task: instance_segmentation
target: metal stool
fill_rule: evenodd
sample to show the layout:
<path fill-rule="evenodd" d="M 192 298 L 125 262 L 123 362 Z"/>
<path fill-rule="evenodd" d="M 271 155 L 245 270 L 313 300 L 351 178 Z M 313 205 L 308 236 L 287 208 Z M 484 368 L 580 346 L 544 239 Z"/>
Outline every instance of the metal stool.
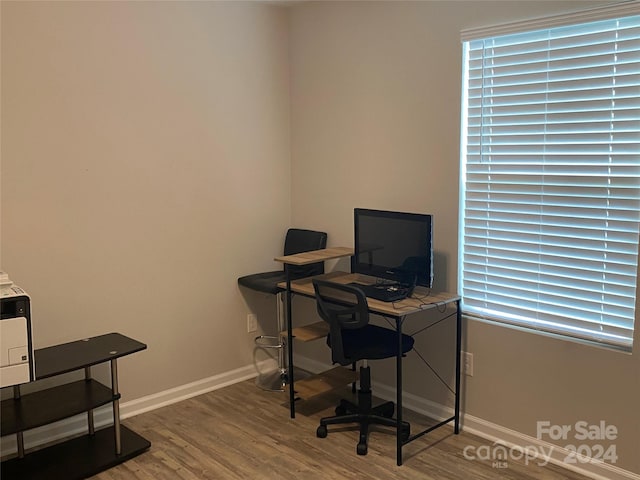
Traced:
<path fill-rule="evenodd" d="M 238 278 L 238 284 L 255 291 L 276 295 L 276 311 L 278 332 L 277 336 L 267 335 L 262 335 L 255 338 L 256 348 L 278 349 L 278 366 L 274 371 L 266 373 L 259 373 L 255 383 L 261 388 L 271 391 L 283 391 L 288 382 L 284 351 L 286 344 L 285 340 L 281 337 L 281 333 L 286 328 L 285 321 L 283 297 L 284 290 L 277 285 L 286 280 L 285 270 L 281 270 L 248 275 Z M 327 236 L 325 232 L 291 228 L 287 231 L 284 248 L 284 255 L 289 255 L 326 248 Z M 289 266 L 291 279 L 298 279 L 324 273 L 324 262 L 319 262 L 310 265 L 300 266 Z"/>
<path fill-rule="evenodd" d="M 281 291 L 276 294 L 276 308 L 278 335 L 262 335 L 255 337 L 255 343 L 256 347 L 267 349 L 274 349 L 278 350 L 278 365 L 276 369 L 267 373 L 260 373 L 256 379 L 256 385 L 265 390 L 272 391 L 283 391 L 288 383 L 287 370 L 285 364 L 285 360 L 284 350 L 286 346 L 286 342 L 280 333 L 285 329 L 284 323 L 283 292 Z"/>

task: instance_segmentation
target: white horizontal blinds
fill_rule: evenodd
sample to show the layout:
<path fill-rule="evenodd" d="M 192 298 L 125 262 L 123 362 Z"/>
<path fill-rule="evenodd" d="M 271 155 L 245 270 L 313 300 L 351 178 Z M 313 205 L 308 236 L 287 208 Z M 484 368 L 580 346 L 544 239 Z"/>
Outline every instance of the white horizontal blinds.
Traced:
<path fill-rule="evenodd" d="M 640 15 L 469 41 L 465 43 L 466 69 L 466 101 L 463 124 L 463 196 L 461 288 L 465 313 L 630 348 L 632 342 L 638 258 L 638 231 L 640 204 Z"/>

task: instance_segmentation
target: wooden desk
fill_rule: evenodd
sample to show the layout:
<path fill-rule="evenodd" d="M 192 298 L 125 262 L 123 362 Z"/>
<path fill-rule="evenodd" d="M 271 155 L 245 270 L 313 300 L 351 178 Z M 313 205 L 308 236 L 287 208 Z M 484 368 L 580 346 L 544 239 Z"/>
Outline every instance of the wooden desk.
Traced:
<path fill-rule="evenodd" d="M 431 291 L 425 287 L 417 286 L 411 298 L 407 298 L 396 302 L 385 302 L 371 298 L 367 298 L 369 309 L 373 313 L 391 316 L 406 315 L 416 313 L 449 304 L 460 299 L 458 295 L 445 292 L 435 292 Z M 372 284 L 376 283 L 375 277 L 370 277 L 366 275 L 336 271 L 314 277 L 309 277 L 297 280 L 291 281 L 291 288 L 292 292 L 312 297 L 315 296 L 312 280 L 317 278 L 343 284 L 353 283 Z M 286 282 L 279 283 L 280 288 L 286 288 Z"/>
<path fill-rule="evenodd" d="M 354 254 L 354 249 L 349 247 L 331 247 L 333 248 L 319 249 L 321 250 L 310 251 L 292 255 L 275 257 L 274 260 L 285 264 L 298 266 L 311 264 L 323 261 L 351 256 Z"/>
<path fill-rule="evenodd" d="M 384 302 L 374 299 L 368 298 L 369 309 L 372 313 L 384 315 L 388 318 L 395 320 L 397 336 L 400 347 L 396 359 L 396 383 L 397 427 L 396 431 L 397 451 L 397 465 L 402 465 L 402 447 L 433 430 L 454 421 L 454 433 L 459 434 L 460 418 L 460 388 L 461 322 L 460 299 L 459 295 L 442 292 L 433 292 L 423 287 L 416 287 L 413 297 L 397 302 Z M 455 398 L 454 415 L 427 429 L 412 435 L 404 442 L 401 437 L 402 403 L 402 326 L 406 316 L 444 306 L 455 303 L 456 309 L 456 339 Z M 315 297 L 312 281 L 314 277 L 341 283 L 375 283 L 375 278 L 343 272 L 332 272 L 323 275 L 291 281 L 289 277 L 281 286 L 286 289 L 287 307 L 286 311 L 287 327 L 288 359 L 290 410 L 291 418 L 295 418 L 295 403 L 292 320 L 291 305 L 291 297 L 294 292 L 308 297 Z M 302 254 L 276 258 L 277 261 L 293 265 L 302 265 L 353 254 L 353 249 L 338 247 Z"/>

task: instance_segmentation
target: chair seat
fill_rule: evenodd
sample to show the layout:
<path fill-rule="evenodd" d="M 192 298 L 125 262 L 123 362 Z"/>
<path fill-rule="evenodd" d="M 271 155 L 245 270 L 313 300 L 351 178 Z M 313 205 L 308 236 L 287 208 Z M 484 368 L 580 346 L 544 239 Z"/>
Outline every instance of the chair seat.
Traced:
<path fill-rule="evenodd" d="M 238 284 L 250 289 L 253 290 L 270 294 L 276 294 L 284 290 L 276 285 L 286 280 L 286 276 L 283 270 L 278 271 L 274 271 L 252 274 L 238 278 Z"/>
<path fill-rule="evenodd" d="M 363 359 L 383 359 L 397 356 L 398 350 L 397 334 L 394 330 L 374 325 L 369 324 L 360 329 L 352 330 L 346 329 L 342 330 L 342 336 L 344 352 L 346 358 L 354 362 Z M 402 354 L 407 353 L 413 348 L 414 342 L 414 338 L 404 334 L 402 336 Z M 331 348 L 331 336 L 327 336 L 327 345 Z"/>

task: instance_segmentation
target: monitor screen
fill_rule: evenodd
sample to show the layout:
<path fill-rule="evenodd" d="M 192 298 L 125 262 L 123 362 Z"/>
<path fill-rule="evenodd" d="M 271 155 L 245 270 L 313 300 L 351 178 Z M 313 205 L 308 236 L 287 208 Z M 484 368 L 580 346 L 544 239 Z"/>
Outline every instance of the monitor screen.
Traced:
<path fill-rule="evenodd" d="M 364 209 L 355 208 L 354 216 L 355 251 L 351 266 L 353 272 L 405 283 L 415 280 L 417 285 L 431 287 L 433 278 L 432 215 Z"/>

